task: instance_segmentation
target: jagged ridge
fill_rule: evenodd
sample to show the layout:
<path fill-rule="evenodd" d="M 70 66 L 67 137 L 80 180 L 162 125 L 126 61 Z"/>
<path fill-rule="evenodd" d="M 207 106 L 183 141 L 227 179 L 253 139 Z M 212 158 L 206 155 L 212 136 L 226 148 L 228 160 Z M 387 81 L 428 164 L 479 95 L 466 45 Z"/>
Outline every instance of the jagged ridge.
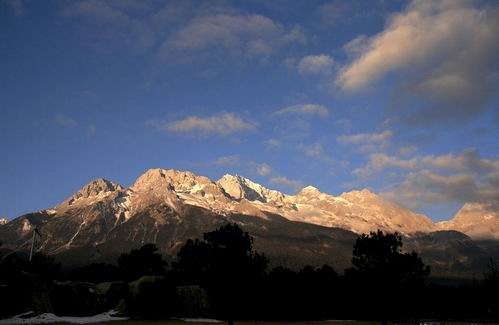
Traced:
<path fill-rule="evenodd" d="M 66 221 L 53 223 L 54 231 L 66 230 L 56 238 L 52 236 L 46 239 L 43 245 L 56 250 L 85 245 L 96 245 L 107 241 L 116 227 L 129 223 L 137 228 L 130 227 L 127 237 L 134 240 L 140 237 L 143 242 L 152 232 L 158 236 L 160 227 L 173 223 L 180 224 L 195 206 L 211 212 L 214 219 L 242 215 L 269 221 L 270 215 L 277 215 L 292 221 L 298 221 L 322 226 L 342 228 L 357 233 L 364 233 L 380 229 L 391 232 L 397 231 L 407 236 L 422 232 L 427 233 L 437 230 L 457 230 L 475 236 L 497 232 L 498 214 L 483 214 L 484 209 L 464 207 L 452 221 L 435 224 L 426 216 L 412 212 L 366 189 L 342 193 L 339 197 L 327 194 L 312 186 L 307 186 L 295 195 L 287 195 L 265 187 L 239 175 L 225 175 L 215 182 L 206 177 L 196 175 L 191 172 L 157 168 L 148 170 L 137 179 L 133 185 L 127 188 L 102 178 L 90 182 L 55 208 L 41 211 L 44 220 L 57 219 Z M 24 218 L 16 230 L 21 238 L 25 237 L 37 223 L 29 218 Z M 474 220 L 479 220 L 479 232 L 474 225 Z M 144 225 L 144 217 L 147 217 L 147 226 Z M 467 217 L 462 216 L 466 211 Z"/>

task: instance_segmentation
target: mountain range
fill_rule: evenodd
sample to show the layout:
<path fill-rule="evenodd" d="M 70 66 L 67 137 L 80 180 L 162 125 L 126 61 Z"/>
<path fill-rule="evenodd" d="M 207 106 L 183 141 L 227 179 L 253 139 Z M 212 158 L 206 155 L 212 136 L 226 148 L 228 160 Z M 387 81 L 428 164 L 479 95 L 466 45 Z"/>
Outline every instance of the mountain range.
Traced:
<path fill-rule="evenodd" d="M 498 255 L 499 241 L 499 212 L 491 205 L 467 202 L 452 220 L 435 223 L 427 216 L 413 212 L 366 189 L 348 192 L 335 196 L 325 193 L 312 186 L 307 186 L 295 195 L 288 195 L 264 187 L 240 175 L 225 175 L 217 181 L 185 171 L 169 169 L 151 169 L 144 173 L 128 188 L 102 178 L 92 181 L 55 207 L 24 215 L 7 222 L 0 222 L 0 239 L 5 249 L 29 250 L 33 230 L 36 226 L 42 235 L 37 249 L 55 256 L 65 263 L 76 264 L 92 261 L 107 261 L 123 252 L 150 242 L 154 242 L 166 256 L 173 256 L 188 238 L 198 237 L 226 222 L 237 222 L 255 238 L 255 248 L 269 255 L 273 263 L 295 267 L 307 264 L 318 265 L 326 262 L 340 270 L 349 266 L 353 244 L 358 235 L 379 229 L 388 232 L 397 232 L 404 236 L 404 248 L 417 250 L 426 262 L 432 266 L 436 275 L 470 276 L 482 270 L 488 258 Z"/>

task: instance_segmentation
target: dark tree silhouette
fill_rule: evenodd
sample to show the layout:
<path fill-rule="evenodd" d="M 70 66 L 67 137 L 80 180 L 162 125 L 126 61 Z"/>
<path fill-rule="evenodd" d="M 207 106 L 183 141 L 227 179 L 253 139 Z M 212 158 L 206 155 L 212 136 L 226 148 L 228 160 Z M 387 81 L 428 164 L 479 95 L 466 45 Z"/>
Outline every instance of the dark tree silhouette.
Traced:
<path fill-rule="evenodd" d="M 352 268 L 346 270 L 346 275 L 354 279 L 354 283 L 362 288 L 369 290 L 371 298 L 364 296 L 366 309 L 385 322 L 390 313 L 392 317 L 399 313 L 406 313 L 407 304 L 402 304 L 399 297 L 402 292 L 406 292 L 410 289 L 413 297 L 419 296 L 424 285 L 425 279 L 430 273 L 430 266 L 425 266 L 418 254 L 414 252 L 408 253 L 402 253 L 402 238 L 398 233 L 390 234 L 379 230 L 368 235 L 363 234 L 357 239 L 353 249 Z M 412 310 L 417 310 L 417 305 L 411 305 Z"/>
<path fill-rule="evenodd" d="M 268 262 L 267 258 L 263 255 L 253 251 L 253 239 L 248 233 L 243 231 L 237 224 L 227 224 L 214 231 L 210 232 L 204 234 L 204 241 L 189 239 L 181 249 L 177 255 L 177 260 L 173 265 L 177 271 L 185 272 L 193 277 L 187 281 L 195 281 L 199 282 L 199 275 L 203 274 L 207 275 L 222 274 L 230 275 L 237 274 L 238 276 L 249 275 L 263 275 L 267 266 Z"/>
<path fill-rule="evenodd" d="M 147 244 L 138 249 L 134 249 L 129 253 L 122 254 L 118 259 L 118 266 L 121 273 L 125 280 L 132 281 L 130 280 L 135 280 L 145 275 L 164 275 L 167 264 L 162 258 L 161 254 L 157 253 L 158 249 L 154 244 Z"/>
<path fill-rule="evenodd" d="M 484 280 L 485 284 L 489 286 L 498 287 L 499 289 L 499 265 L 494 259 L 490 258 L 486 268 L 486 270 L 484 273 Z"/>
<path fill-rule="evenodd" d="M 406 253 L 401 253 L 402 243 L 402 238 L 398 233 L 390 234 L 386 234 L 379 230 L 376 232 L 371 232 L 369 235 L 363 234 L 357 239 L 353 249 L 353 255 L 352 262 L 353 268 L 348 271 L 360 274 L 364 277 L 380 280 L 384 283 L 418 283 L 430 274 L 430 270 L 429 266 L 425 266 L 418 254 L 414 252 Z"/>
<path fill-rule="evenodd" d="M 34 274 L 44 279 L 49 279 L 51 280 L 56 279 L 61 276 L 60 264 L 56 262 L 54 258 L 50 256 L 40 253 L 34 254 L 30 263 L 29 264 L 29 270 Z"/>
<path fill-rule="evenodd" d="M 103 282 L 110 282 L 119 279 L 119 270 L 115 265 L 103 263 L 91 263 L 93 264 L 86 265 L 72 269 L 68 274 L 68 278 L 72 280 L 90 282 L 96 283 Z"/>
<path fill-rule="evenodd" d="M 227 224 L 214 231 L 210 232 L 204 234 L 204 238 L 211 250 L 212 264 L 213 271 L 225 273 L 229 275 L 237 274 L 239 276 L 248 275 L 262 275 L 267 266 L 268 261 L 265 256 L 253 251 L 253 239 L 248 233 L 243 231 L 237 224 Z"/>
<path fill-rule="evenodd" d="M 483 283 L 485 288 L 486 301 L 488 314 L 493 317 L 499 317 L 499 298 L 497 294 L 499 291 L 499 265 L 495 260 L 491 258 L 488 263 L 486 269 L 484 273 L 484 279 Z"/>
<path fill-rule="evenodd" d="M 172 265 L 174 269 L 181 277 L 180 282 L 184 284 L 199 284 L 204 282 L 204 278 L 212 263 L 211 258 L 211 247 L 209 244 L 198 239 L 193 240 L 189 238 L 177 254 L 177 259 Z"/>
<path fill-rule="evenodd" d="M 190 240 L 183 246 L 177 255 L 177 262 L 173 265 L 176 271 L 187 277 L 183 279 L 186 284 L 202 284 L 208 291 L 214 314 L 226 318 L 230 324 L 235 316 L 252 315 L 250 311 L 252 292 L 256 289 L 255 285 L 265 272 L 268 262 L 266 257 L 252 250 L 253 238 L 236 224 L 227 224 L 214 231 L 204 234 L 204 241 Z"/>

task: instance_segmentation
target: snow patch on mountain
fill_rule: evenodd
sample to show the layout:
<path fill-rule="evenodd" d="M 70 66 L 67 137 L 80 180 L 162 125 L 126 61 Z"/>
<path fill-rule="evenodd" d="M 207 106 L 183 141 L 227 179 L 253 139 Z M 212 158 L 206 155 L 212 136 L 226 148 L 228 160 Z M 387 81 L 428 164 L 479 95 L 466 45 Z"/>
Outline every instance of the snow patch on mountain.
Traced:
<path fill-rule="evenodd" d="M 28 221 L 30 220 L 24 219 L 22 223 L 21 233 L 27 233 L 32 231 L 33 227 L 33 225 Z"/>
<path fill-rule="evenodd" d="M 104 322 L 115 321 L 120 321 L 128 320 L 128 317 L 118 317 L 113 315 L 116 315 L 116 311 L 112 310 L 111 311 L 96 315 L 92 316 L 77 317 L 69 316 L 58 316 L 51 313 L 45 313 L 29 317 L 34 312 L 29 312 L 14 316 L 15 317 L 0 320 L 0 325 L 29 324 L 42 324 L 59 323 L 82 324 L 88 324 Z"/>
<path fill-rule="evenodd" d="M 245 199 L 252 201 L 259 201 L 264 203 L 271 202 L 280 202 L 284 199 L 285 195 L 277 191 L 268 189 L 246 178 L 239 175 L 231 175 L 227 174 L 216 182 L 224 189 L 224 191 L 234 199 L 238 200 Z"/>

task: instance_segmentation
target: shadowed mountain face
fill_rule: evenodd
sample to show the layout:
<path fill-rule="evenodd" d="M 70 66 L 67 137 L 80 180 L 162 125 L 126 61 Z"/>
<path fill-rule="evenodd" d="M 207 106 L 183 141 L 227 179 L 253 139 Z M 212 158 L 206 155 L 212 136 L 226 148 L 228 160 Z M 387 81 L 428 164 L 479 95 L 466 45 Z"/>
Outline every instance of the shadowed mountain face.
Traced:
<path fill-rule="evenodd" d="M 497 246 L 494 242 L 476 242 L 464 234 L 454 231 L 433 231 L 439 229 L 453 229 L 449 226 L 434 225 L 429 218 L 403 208 L 367 190 L 349 192 L 337 197 L 323 193 L 313 187 L 307 187 L 295 195 L 287 195 L 266 188 L 240 176 L 225 175 L 216 183 L 205 177 L 175 170 L 153 169 L 140 176 L 132 186 L 127 188 L 103 179 L 95 180 L 54 208 L 25 215 L 0 226 L 0 239 L 8 249 L 28 250 L 34 227 L 38 228 L 42 234 L 39 245 L 40 250 L 54 255 L 71 264 L 105 261 L 124 252 L 150 242 L 154 243 L 167 255 L 174 255 L 188 238 L 201 237 L 203 232 L 210 231 L 227 222 L 236 222 L 254 237 L 256 250 L 265 252 L 275 264 L 293 266 L 331 264 L 339 270 L 349 266 L 353 244 L 358 234 L 379 229 L 404 234 L 407 248 L 420 252 L 425 259 L 440 274 L 458 273 L 465 275 L 480 272 L 486 260 Z"/>

